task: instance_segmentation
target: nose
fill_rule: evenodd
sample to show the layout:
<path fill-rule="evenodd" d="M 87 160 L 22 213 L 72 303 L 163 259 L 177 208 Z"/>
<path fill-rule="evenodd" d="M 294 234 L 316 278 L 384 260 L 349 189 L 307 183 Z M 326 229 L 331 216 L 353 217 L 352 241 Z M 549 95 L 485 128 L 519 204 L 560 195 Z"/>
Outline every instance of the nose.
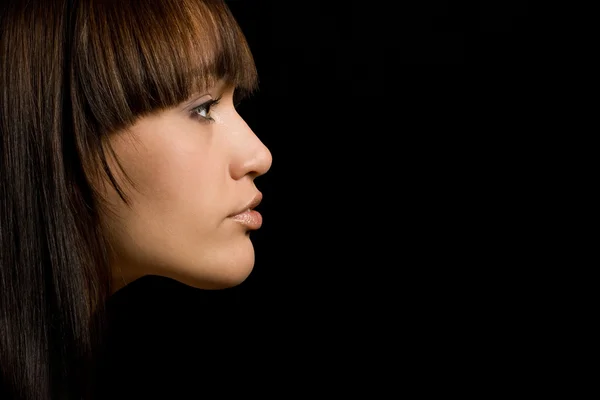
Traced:
<path fill-rule="evenodd" d="M 230 165 L 230 173 L 233 179 L 237 180 L 247 175 L 249 175 L 255 178 L 264 174 L 269 170 L 272 164 L 272 155 L 270 151 L 256 135 L 248 125 L 242 119 L 241 123 L 245 127 L 243 135 L 240 136 L 234 161 Z"/>

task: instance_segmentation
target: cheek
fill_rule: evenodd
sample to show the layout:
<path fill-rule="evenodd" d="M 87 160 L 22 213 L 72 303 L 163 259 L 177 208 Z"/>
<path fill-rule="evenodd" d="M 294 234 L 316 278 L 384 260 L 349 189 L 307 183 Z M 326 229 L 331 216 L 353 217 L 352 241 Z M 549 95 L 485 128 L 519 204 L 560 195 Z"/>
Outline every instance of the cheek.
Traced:
<path fill-rule="evenodd" d="M 166 201 L 175 197 L 185 196 L 189 191 L 198 186 L 205 177 L 204 171 L 210 170 L 211 165 L 210 154 L 201 146 L 197 143 L 157 142 L 150 142 L 143 145 L 139 145 L 134 148 L 130 146 L 122 146 L 119 153 L 124 170 L 133 182 L 136 189 L 132 196 L 143 196 L 145 200 Z"/>
<path fill-rule="evenodd" d="M 207 131 L 201 133 L 196 125 L 176 124 L 176 120 L 163 123 L 161 119 L 155 125 L 141 124 L 135 132 L 136 139 L 125 136 L 116 139 L 112 145 L 119 157 L 124 170 L 133 182 L 133 187 L 122 177 L 116 177 L 131 200 L 133 211 L 124 210 L 130 228 L 136 227 L 138 233 L 161 226 L 169 231 L 198 235 L 200 230 L 205 233 L 219 224 L 231 209 L 231 194 L 227 188 L 228 165 L 226 161 L 226 149 L 216 140 L 220 137 Z M 118 172 L 117 167 L 111 166 L 112 170 Z"/>
<path fill-rule="evenodd" d="M 226 170 L 222 163 L 211 154 L 199 152 L 163 152 L 135 166 L 132 178 L 138 185 L 139 192 L 135 192 L 134 206 L 136 210 L 135 215 L 148 222 L 142 224 L 147 224 L 154 220 L 153 225 L 161 225 L 172 232 L 194 236 L 210 233 L 228 213 L 227 192 L 225 174 Z"/>

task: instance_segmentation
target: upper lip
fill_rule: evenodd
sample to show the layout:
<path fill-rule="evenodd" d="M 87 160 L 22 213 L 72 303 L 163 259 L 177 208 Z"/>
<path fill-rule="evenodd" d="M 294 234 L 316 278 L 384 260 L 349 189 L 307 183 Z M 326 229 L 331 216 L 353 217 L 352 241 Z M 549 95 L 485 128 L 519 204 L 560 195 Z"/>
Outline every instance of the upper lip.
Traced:
<path fill-rule="evenodd" d="M 263 196 L 261 192 L 258 192 L 253 199 L 244 206 L 231 214 L 228 216 L 231 217 L 247 211 L 254 208 L 259 205 L 259 204 L 262 200 Z"/>

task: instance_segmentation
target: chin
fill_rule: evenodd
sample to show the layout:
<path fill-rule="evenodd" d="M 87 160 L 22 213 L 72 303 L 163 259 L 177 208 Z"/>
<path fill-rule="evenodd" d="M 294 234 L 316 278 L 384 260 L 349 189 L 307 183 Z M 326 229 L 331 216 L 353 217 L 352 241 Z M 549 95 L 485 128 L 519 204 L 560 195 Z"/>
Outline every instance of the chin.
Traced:
<path fill-rule="evenodd" d="M 182 278 L 180 277 L 175 279 L 188 286 L 199 289 L 210 290 L 215 290 L 231 288 L 243 283 L 248 277 L 252 271 L 253 267 L 249 269 L 237 272 L 234 274 L 230 274 L 225 276 L 221 276 L 208 278 L 204 277 L 200 278 L 188 277 Z"/>
<path fill-rule="evenodd" d="M 254 256 L 251 259 L 237 260 L 237 262 L 230 262 L 223 265 L 216 265 L 209 271 L 203 271 L 203 274 L 193 270 L 174 274 L 171 278 L 191 287 L 199 289 L 211 290 L 224 289 L 234 287 L 244 282 L 250 275 L 254 267 Z"/>

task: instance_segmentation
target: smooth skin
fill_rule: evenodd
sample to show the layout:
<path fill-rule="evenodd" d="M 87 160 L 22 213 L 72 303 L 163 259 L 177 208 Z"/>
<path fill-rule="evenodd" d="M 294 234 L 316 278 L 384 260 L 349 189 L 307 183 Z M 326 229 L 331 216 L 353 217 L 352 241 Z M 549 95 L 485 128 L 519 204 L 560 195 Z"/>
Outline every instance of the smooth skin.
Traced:
<path fill-rule="evenodd" d="M 228 216 L 247 205 L 258 192 L 254 179 L 268 172 L 272 163 L 272 155 L 237 112 L 233 102 L 234 89 L 221 83 L 207 93 L 198 94 L 177 107 L 156 114 L 143 117 L 127 131 L 113 134 L 110 141 L 125 171 L 135 183 L 136 191 L 122 178 L 113 159 L 108 162 L 116 179 L 124 188 L 132 203 L 132 208 L 126 206 L 112 187 L 105 180 L 102 191 L 116 214 L 106 213 L 102 215 L 102 224 L 110 239 L 112 254 L 113 293 L 136 279 L 148 274 L 169 277 L 192 287 L 206 289 L 221 289 L 238 285 L 246 279 L 253 269 L 255 256 L 248 229 Z M 202 104 L 220 97 L 218 104 L 197 108 Z"/>

